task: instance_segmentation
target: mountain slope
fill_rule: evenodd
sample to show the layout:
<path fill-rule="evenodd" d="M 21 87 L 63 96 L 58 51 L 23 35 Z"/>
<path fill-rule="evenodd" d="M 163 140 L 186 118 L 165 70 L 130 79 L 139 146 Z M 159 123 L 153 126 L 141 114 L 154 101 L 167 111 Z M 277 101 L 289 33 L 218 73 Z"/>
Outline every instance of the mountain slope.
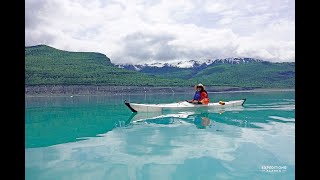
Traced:
<path fill-rule="evenodd" d="M 261 60 L 252 58 L 240 58 L 236 57 L 234 58 L 219 59 L 213 60 L 199 61 L 193 60 L 176 62 L 172 63 L 161 63 L 139 64 L 134 65 L 132 64 L 127 64 L 115 65 L 118 67 L 129 70 L 138 71 L 143 73 L 157 76 L 165 78 L 179 78 L 187 80 L 190 79 L 194 78 L 198 73 L 210 66 L 212 66 L 222 64 L 241 64 L 254 63 L 261 62 L 259 63 L 266 62 Z"/>
<path fill-rule="evenodd" d="M 295 85 L 295 63 L 272 63 L 252 58 L 228 58 L 224 59 L 209 60 L 205 62 L 191 60 L 186 62 L 182 62 L 171 64 L 161 64 L 159 63 L 155 66 L 154 64 L 134 65 L 125 65 L 121 68 L 136 67 L 131 69 L 144 73 L 168 79 L 173 78 L 178 78 L 194 82 L 202 82 L 208 85 L 213 85 L 247 87 L 280 87 L 293 88 Z M 178 65 L 183 63 L 188 64 L 190 68 L 180 68 Z"/>
<path fill-rule="evenodd" d="M 124 86 L 192 86 L 197 83 L 202 83 L 208 86 L 226 86 L 249 87 L 263 87 L 270 88 L 277 87 L 294 88 L 295 84 L 295 63 L 272 63 L 250 58 L 231 58 L 216 60 L 209 60 L 205 62 L 201 62 L 193 60 L 188 61 L 187 66 L 193 65 L 188 68 L 184 62 L 173 64 L 162 64 L 160 63 L 152 65 L 131 65 L 132 70 L 127 70 L 123 65 L 120 69 L 118 65 L 113 65 L 105 54 L 90 52 L 71 52 L 60 50 L 44 45 L 39 45 L 25 48 L 25 85 L 101 85 Z"/>
<path fill-rule="evenodd" d="M 295 85 L 295 63 L 278 63 L 258 62 L 253 63 L 239 64 L 219 64 L 211 65 L 204 70 L 197 73 L 193 79 L 197 81 L 201 81 L 207 84 L 226 85 L 233 85 L 241 87 L 288 87 L 293 88 Z"/>
<path fill-rule="evenodd" d="M 222 64 L 220 63 L 227 64 L 241 64 L 245 63 L 262 62 L 266 62 L 259 59 L 243 57 L 235 57 L 231 58 L 219 59 L 212 60 L 214 59 L 209 59 L 204 61 L 190 60 L 186 61 L 172 62 L 171 63 L 165 62 L 150 63 L 140 64 L 115 64 L 117 67 L 126 69 L 131 70 L 142 71 L 146 68 L 166 68 L 171 67 L 169 68 L 174 68 L 191 69 L 189 68 L 196 69 L 203 69 L 210 65 L 215 64 Z"/>
<path fill-rule="evenodd" d="M 183 80 L 175 79 L 171 79 L 169 80 L 152 76 L 137 72 L 118 68 L 113 66 L 108 57 L 100 53 L 88 52 L 71 52 L 60 50 L 44 45 L 37 45 L 39 46 L 25 47 L 25 84 L 28 85 L 92 85 L 130 85 L 143 86 L 147 85 L 152 86 L 165 86 L 181 84 Z"/>

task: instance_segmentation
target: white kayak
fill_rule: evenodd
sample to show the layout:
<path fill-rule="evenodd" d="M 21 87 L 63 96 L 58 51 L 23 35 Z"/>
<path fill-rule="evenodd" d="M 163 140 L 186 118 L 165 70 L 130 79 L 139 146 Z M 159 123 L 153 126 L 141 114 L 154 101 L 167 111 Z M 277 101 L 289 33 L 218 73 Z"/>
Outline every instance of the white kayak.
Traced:
<path fill-rule="evenodd" d="M 146 104 L 132 103 L 128 102 L 125 100 L 124 102 L 129 109 L 133 112 L 157 112 L 167 110 L 180 110 L 189 109 L 208 108 L 222 108 L 229 107 L 242 106 L 246 100 L 247 99 L 243 99 L 241 100 L 237 100 L 222 102 L 210 103 L 206 105 L 204 104 L 193 104 L 185 101 L 176 103 L 160 104 Z"/>

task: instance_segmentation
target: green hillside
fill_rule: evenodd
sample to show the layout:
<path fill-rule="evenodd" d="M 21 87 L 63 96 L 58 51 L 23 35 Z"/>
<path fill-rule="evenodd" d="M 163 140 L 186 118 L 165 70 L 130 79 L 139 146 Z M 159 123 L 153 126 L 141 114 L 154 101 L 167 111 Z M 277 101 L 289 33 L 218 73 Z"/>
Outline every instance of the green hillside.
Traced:
<path fill-rule="evenodd" d="M 257 63 L 237 64 L 219 64 L 210 66 L 196 74 L 196 76 L 192 79 L 200 81 L 207 84 L 224 85 L 232 85 L 240 87 L 295 87 L 295 63 L 281 63 L 255 62 Z"/>
<path fill-rule="evenodd" d="M 208 86 L 234 86 L 239 87 L 294 88 L 295 84 L 295 63 L 279 63 L 257 62 L 238 64 L 212 64 L 207 67 L 202 67 L 197 69 L 189 68 L 163 67 L 159 68 L 155 67 L 147 68 L 140 72 L 119 68 L 113 65 L 105 54 L 90 52 L 71 52 L 60 50 L 44 45 L 39 45 L 25 48 L 25 81 L 26 85 L 103 85 L 126 86 L 192 86 L 197 83 L 202 83 Z"/>
<path fill-rule="evenodd" d="M 45 45 L 37 45 L 39 46 L 25 47 L 25 81 L 26 85 L 101 85 L 123 85 L 134 86 L 132 85 L 141 86 L 174 86 L 183 84 L 182 80 L 178 79 L 168 79 L 160 78 L 150 75 L 118 68 L 112 65 L 109 58 L 103 54 L 91 52 L 71 52 L 59 50 Z"/>
<path fill-rule="evenodd" d="M 193 70 L 190 68 L 186 68 L 168 67 L 147 67 L 140 71 L 141 72 L 146 74 L 153 75 L 160 77 L 166 78 L 169 79 L 173 78 L 186 79 L 191 79 L 193 75 Z"/>
<path fill-rule="evenodd" d="M 236 64 L 231 64 L 223 63 L 213 64 L 203 69 L 184 68 L 170 67 L 150 67 L 146 68 L 140 71 L 146 74 L 153 75 L 167 79 L 176 78 L 184 79 L 186 81 L 201 82 L 207 85 L 214 86 L 226 86 L 249 87 L 262 87 L 293 88 L 295 85 L 295 63 L 280 63 L 258 62 L 254 62 L 250 63 Z"/>

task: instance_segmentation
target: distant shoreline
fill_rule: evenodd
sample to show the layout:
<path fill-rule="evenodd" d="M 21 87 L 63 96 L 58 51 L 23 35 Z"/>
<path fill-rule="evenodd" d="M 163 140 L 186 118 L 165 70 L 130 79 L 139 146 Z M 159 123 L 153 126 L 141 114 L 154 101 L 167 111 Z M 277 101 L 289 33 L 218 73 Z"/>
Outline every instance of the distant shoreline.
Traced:
<path fill-rule="evenodd" d="M 25 97 L 56 96 L 74 96 L 97 95 L 112 95 L 141 94 L 172 94 L 189 93 L 193 93 L 194 91 L 193 87 L 161 87 L 139 86 L 105 86 L 83 85 L 70 85 L 66 86 L 62 85 L 40 85 L 36 86 L 25 86 Z M 263 88 L 241 87 L 219 86 L 211 87 L 207 86 L 206 89 L 208 93 L 236 92 L 254 92 L 277 91 L 294 91 L 294 88 Z"/>

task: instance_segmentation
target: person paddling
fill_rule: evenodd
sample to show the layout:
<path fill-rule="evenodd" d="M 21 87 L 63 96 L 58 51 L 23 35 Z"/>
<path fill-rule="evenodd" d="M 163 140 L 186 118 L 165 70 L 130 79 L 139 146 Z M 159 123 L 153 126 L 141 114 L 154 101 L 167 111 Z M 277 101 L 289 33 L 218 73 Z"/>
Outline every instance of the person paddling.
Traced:
<path fill-rule="evenodd" d="M 206 92 L 205 88 L 203 84 L 199 84 L 195 86 L 196 91 L 194 96 L 192 100 L 187 100 L 187 102 L 195 104 L 208 104 L 210 101 L 210 99 L 209 99 L 207 91 Z"/>

